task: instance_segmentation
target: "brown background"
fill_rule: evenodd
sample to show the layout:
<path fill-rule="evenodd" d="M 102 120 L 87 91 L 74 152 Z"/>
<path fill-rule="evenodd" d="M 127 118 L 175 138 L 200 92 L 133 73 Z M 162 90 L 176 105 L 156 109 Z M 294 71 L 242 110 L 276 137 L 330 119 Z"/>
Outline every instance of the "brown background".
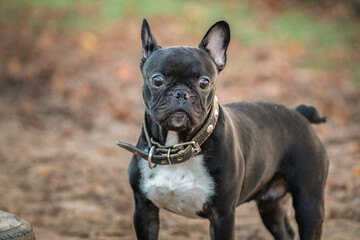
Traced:
<path fill-rule="evenodd" d="M 328 4 L 332 1 L 321 1 L 321 5 L 301 4 L 295 0 L 288 4 L 283 1 L 269 1 L 266 5 L 257 0 L 250 4 L 245 1 L 201 2 L 186 1 L 180 4 L 179 14 L 175 7 L 155 5 L 134 1 L 136 5 L 120 8 L 125 11 L 111 21 L 105 21 L 102 17 L 111 15 L 111 8 L 105 15 L 101 15 L 98 8 L 87 1 L 81 1 L 77 4 L 65 1 L 63 5 L 45 6 L 31 1 L 28 5 L 14 1 L 3 1 L 0 5 L 1 11 L 0 28 L 0 209 L 13 213 L 33 224 L 38 239 L 135 239 L 132 224 L 133 198 L 127 179 L 127 167 L 131 155 L 115 145 L 118 140 L 135 143 L 140 130 L 143 111 L 141 96 L 141 80 L 139 62 L 141 55 L 140 30 L 142 17 L 148 17 L 153 34 L 161 45 L 197 45 L 206 31 L 216 20 L 228 19 L 234 34 L 228 52 L 228 64 L 218 79 L 217 94 L 221 104 L 235 101 L 264 100 L 282 103 L 292 108 L 300 104 L 314 105 L 321 113 L 330 117 L 328 123 L 314 127 L 326 146 L 330 160 L 330 171 L 326 192 L 326 217 L 324 227 L 324 239 L 357 239 L 360 235 L 360 125 L 360 86 L 354 68 L 359 60 L 359 32 L 350 31 L 354 38 L 330 46 L 326 51 L 319 51 L 312 45 L 304 44 L 310 39 L 263 38 L 262 31 L 274 33 L 267 24 L 283 14 L 294 12 L 306 15 L 312 22 L 303 28 L 313 25 L 318 27 L 334 21 L 341 22 L 340 29 L 355 25 L 360 30 L 357 16 L 348 6 Z M 191 220 L 162 211 L 160 239 L 208 239 L 208 222 L 204 220 Z M 238 208 L 236 219 L 236 239 L 271 239 L 263 226 L 253 203 L 247 203 Z M 230 15 L 215 12 L 219 5 L 226 8 Z M 248 22 L 240 22 L 248 17 L 236 15 L 240 5 L 239 14 L 252 13 Z M 320 57 L 325 65 L 312 63 L 313 57 Z M 280 29 L 279 37 L 288 34 L 287 29 Z"/>

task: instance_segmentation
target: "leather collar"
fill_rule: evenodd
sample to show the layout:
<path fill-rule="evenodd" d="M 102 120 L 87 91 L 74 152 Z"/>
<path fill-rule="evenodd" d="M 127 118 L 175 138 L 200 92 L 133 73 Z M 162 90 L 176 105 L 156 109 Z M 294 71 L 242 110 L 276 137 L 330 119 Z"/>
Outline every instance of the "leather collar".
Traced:
<path fill-rule="evenodd" d="M 118 142 L 117 145 L 148 161 L 150 168 L 154 168 L 157 165 L 169 165 L 183 163 L 189 160 L 193 157 L 201 152 L 201 146 L 205 141 L 209 137 L 213 131 L 216 125 L 218 119 L 219 113 L 219 106 L 217 97 L 215 96 L 213 105 L 207 120 L 203 127 L 201 129 L 190 141 L 168 146 L 164 146 L 158 143 L 152 139 L 149 134 L 148 129 L 146 125 L 146 121 L 144 119 L 143 125 L 143 129 L 150 151 L 145 151 L 134 146 L 130 144 L 122 142 Z"/>

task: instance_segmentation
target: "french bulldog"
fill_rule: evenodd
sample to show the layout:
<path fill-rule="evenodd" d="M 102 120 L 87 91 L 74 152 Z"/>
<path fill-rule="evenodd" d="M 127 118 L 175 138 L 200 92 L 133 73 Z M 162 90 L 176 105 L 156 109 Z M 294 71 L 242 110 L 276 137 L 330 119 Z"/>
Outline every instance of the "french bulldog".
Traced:
<path fill-rule="evenodd" d="M 291 194 L 300 240 L 320 239 L 324 214 L 324 191 L 328 170 L 328 161 L 324 147 L 309 123 L 318 123 L 325 122 L 325 118 L 320 117 L 316 109 L 302 105 L 293 110 L 279 104 L 263 102 L 239 102 L 220 106 L 215 95 L 215 88 L 219 73 L 224 69 L 227 59 L 226 54 L 230 39 L 230 29 L 228 23 L 224 21 L 216 22 L 206 33 L 198 47 L 177 46 L 173 47 L 161 47 L 153 36 L 145 18 L 141 28 L 142 56 L 140 67 L 143 78 L 142 95 L 145 108 L 143 127 L 136 146 L 119 142 L 118 145 L 134 153 L 128 169 L 129 182 L 132 188 L 135 201 L 135 208 L 133 222 L 138 240 L 158 239 L 159 227 L 159 208 L 190 218 L 204 218 L 210 221 L 210 239 L 224 240 L 235 239 L 235 210 L 240 204 L 255 200 L 263 223 L 275 239 L 294 239 L 294 233 L 289 223 L 286 204 Z"/>

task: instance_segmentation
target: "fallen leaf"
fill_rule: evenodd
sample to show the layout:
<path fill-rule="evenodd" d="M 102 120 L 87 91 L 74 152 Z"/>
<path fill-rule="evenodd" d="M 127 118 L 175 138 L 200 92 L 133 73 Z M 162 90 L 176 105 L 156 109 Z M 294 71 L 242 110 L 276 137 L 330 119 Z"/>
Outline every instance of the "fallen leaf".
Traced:
<path fill-rule="evenodd" d="M 22 67 L 20 62 L 18 58 L 16 57 L 11 57 L 7 63 L 7 71 L 11 77 L 16 77 L 20 74 Z"/>
<path fill-rule="evenodd" d="M 97 51 L 98 49 L 98 40 L 97 36 L 90 32 L 84 32 L 80 37 L 80 46 L 86 51 L 90 53 L 93 53 Z"/>
<path fill-rule="evenodd" d="M 358 166 L 354 166 L 351 171 L 354 176 L 359 177 L 360 177 L 360 165 L 356 165 Z"/>

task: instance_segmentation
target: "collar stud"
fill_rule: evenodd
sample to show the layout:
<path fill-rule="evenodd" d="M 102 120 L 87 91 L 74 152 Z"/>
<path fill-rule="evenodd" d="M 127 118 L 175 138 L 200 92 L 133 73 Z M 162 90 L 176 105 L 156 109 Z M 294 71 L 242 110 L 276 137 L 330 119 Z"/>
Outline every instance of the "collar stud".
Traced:
<path fill-rule="evenodd" d="M 207 133 L 210 133 L 213 129 L 214 128 L 212 124 L 211 124 L 207 127 L 207 131 L 206 129 Z"/>

